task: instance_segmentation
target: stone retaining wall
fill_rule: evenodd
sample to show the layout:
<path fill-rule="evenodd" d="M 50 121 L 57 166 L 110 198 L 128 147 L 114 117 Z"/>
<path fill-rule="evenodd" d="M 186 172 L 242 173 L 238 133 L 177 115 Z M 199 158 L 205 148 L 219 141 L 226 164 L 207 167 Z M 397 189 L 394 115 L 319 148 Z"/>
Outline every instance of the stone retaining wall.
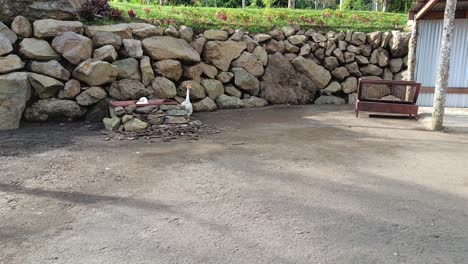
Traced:
<path fill-rule="evenodd" d="M 191 28 L 184 26 L 163 29 L 149 24 L 137 23 L 97 26 L 85 26 L 79 21 L 37 20 L 32 23 L 19 15 L 10 25 L 0 24 L 0 129 L 13 129 L 18 127 L 20 118 L 32 122 L 44 122 L 52 120 L 69 121 L 84 119 L 91 121 L 101 121 L 106 115 L 105 99 L 125 100 L 138 99 L 144 96 L 151 98 L 169 98 L 182 102 L 188 85 L 192 86 L 191 97 L 195 111 L 211 111 L 221 108 L 259 107 L 268 104 L 324 104 L 328 103 L 341 104 L 354 99 L 358 77 L 378 79 L 402 79 L 406 68 L 409 34 L 397 31 L 368 33 L 356 32 L 329 32 L 324 34 L 288 26 L 265 33 L 255 34 L 227 28 L 205 31 L 201 34 L 195 34 Z"/>

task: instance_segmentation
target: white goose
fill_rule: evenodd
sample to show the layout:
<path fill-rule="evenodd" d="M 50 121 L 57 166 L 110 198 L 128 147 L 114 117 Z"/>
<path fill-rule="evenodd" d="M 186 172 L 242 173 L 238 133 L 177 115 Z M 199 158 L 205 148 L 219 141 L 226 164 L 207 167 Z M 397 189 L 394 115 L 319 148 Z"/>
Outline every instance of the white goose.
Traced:
<path fill-rule="evenodd" d="M 186 93 L 186 99 L 181 104 L 181 106 L 183 106 L 187 112 L 187 115 L 190 116 L 193 112 L 193 107 L 190 101 L 190 89 L 192 89 L 192 84 L 190 83 L 188 83 Z"/>

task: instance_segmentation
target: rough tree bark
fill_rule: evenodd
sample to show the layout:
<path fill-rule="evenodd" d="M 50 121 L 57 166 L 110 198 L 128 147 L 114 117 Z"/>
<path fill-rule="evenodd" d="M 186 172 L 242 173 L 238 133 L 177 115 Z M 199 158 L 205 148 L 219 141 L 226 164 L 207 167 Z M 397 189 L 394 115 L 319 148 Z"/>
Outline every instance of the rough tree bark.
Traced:
<path fill-rule="evenodd" d="M 246 7 L 246 3 L 245 0 L 242 0 L 242 8 L 245 8 Z"/>
<path fill-rule="evenodd" d="M 436 83 L 435 86 L 434 100 L 432 118 L 432 130 L 441 130 L 443 127 L 443 121 L 445 106 L 446 96 L 446 92 L 448 84 L 451 47 L 451 41 L 455 23 L 455 13 L 457 0 L 447 0 L 445 9 L 443 27 L 441 50 L 440 51 L 439 60 Z"/>
<path fill-rule="evenodd" d="M 295 9 L 295 0 L 288 0 L 288 8 Z"/>

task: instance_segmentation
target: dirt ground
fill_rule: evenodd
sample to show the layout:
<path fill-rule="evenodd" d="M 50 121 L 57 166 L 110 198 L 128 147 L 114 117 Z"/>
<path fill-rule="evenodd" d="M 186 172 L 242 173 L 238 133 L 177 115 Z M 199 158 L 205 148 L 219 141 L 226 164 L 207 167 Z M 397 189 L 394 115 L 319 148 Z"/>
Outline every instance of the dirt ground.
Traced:
<path fill-rule="evenodd" d="M 292 263 L 468 263 L 468 133 L 437 133 L 425 131 L 421 122 L 399 119 L 361 117 L 356 120 L 350 107 L 280 106 L 251 110 L 230 110 L 196 115 L 205 123 L 215 125 L 222 133 L 202 137 L 198 142 L 181 139 L 171 142 L 158 142 L 105 140 L 100 125 L 86 124 L 28 125 L 17 131 L 0 133 L 0 263 Z"/>

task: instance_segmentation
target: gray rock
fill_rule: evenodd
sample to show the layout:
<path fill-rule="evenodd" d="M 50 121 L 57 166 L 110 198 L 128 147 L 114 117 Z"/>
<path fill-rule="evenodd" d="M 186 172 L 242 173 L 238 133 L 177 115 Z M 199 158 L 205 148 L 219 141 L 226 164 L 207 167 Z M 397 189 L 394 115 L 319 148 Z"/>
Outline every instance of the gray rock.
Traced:
<path fill-rule="evenodd" d="M 345 63 L 345 61 L 343 53 L 341 49 L 335 49 L 332 53 L 337 59 L 340 63 Z"/>
<path fill-rule="evenodd" d="M 351 40 L 351 44 L 356 45 L 358 46 L 366 43 L 366 41 L 367 37 L 365 33 L 361 32 L 354 32 L 352 35 Z"/>
<path fill-rule="evenodd" d="M 153 64 L 154 70 L 155 68 L 156 73 L 174 81 L 178 81 L 181 77 L 183 72 L 182 66 L 180 62 L 176 60 L 162 60 Z"/>
<path fill-rule="evenodd" d="M 88 59 L 92 57 L 93 51 L 93 44 L 92 40 L 86 37 L 76 33 L 72 32 L 65 32 L 58 36 L 53 39 L 52 44 L 53 48 L 63 56 L 67 60 L 71 63 L 76 65 L 83 61 Z"/>
<path fill-rule="evenodd" d="M 164 121 L 164 123 L 169 124 L 185 124 L 189 122 L 190 120 L 190 118 L 185 116 L 165 116 Z"/>
<path fill-rule="evenodd" d="M 35 122 L 43 122 L 55 120 L 56 121 L 73 121 L 81 117 L 86 113 L 86 109 L 80 106 L 76 102 L 69 100 L 61 100 L 53 98 L 49 99 L 45 99 L 37 101 L 25 110 L 24 117 L 26 121 Z"/>
<path fill-rule="evenodd" d="M 348 104 L 355 104 L 358 98 L 358 93 L 350 93 L 352 94 L 348 94 Z"/>
<path fill-rule="evenodd" d="M 95 48 L 98 48 L 109 45 L 113 46 L 116 50 L 119 50 L 122 44 L 122 40 L 121 37 L 111 32 L 97 32 L 92 38 L 93 43 Z"/>
<path fill-rule="evenodd" d="M 42 38 L 55 37 L 60 35 L 66 32 L 73 32 L 83 34 L 84 31 L 82 22 L 76 21 L 67 21 L 51 19 L 43 19 L 34 21 L 33 26 L 34 36 L 37 38 Z"/>
<path fill-rule="evenodd" d="M 234 82 L 237 87 L 251 95 L 258 95 L 260 86 L 260 84 L 259 80 L 242 68 L 233 68 L 232 71 L 234 74 Z"/>
<path fill-rule="evenodd" d="M 330 72 L 323 67 L 319 65 L 312 60 L 303 58 L 299 56 L 292 61 L 291 62 L 294 67 L 297 71 L 306 75 L 314 84 L 316 86 L 321 89 L 325 88 L 331 80 L 331 76 Z"/>
<path fill-rule="evenodd" d="M 85 28 L 85 32 L 88 37 L 93 38 L 93 37 L 101 32 L 109 32 L 119 36 L 122 39 L 132 39 L 132 31 L 129 24 L 113 24 L 109 25 L 87 26 Z"/>
<path fill-rule="evenodd" d="M 218 40 L 222 41 L 227 40 L 228 36 L 228 34 L 226 31 L 222 30 L 208 29 L 210 30 L 206 30 L 203 35 L 207 40 Z"/>
<path fill-rule="evenodd" d="M 267 34 L 272 35 L 270 36 L 276 40 L 281 41 L 285 39 L 285 35 L 284 35 L 283 31 L 281 31 L 277 29 L 274 29 L 272 30 Z"/>
<path fill-rule="evenodd" d="M 355 58 L 356 61 L 358 65 L 365 65 L 369 64 L 369 60 L 364 56 L 360 55 L 356 55 Z"/>
<path fill-rule="evenodd" d="M 324 59 L 324 63 L 323 65 L 327 70 L 332 71 L 338 66 L 339 66 L 339 63 L 336 57 L 327 57 Z"/>
<path fill-rule="evenodd" d="M 271 37 L 271 36 L 267 34 L 261 33 L 254 35 L 254 40 L 259 43 L 266 41 L 272 38 Z"/>
<path fill-rule="evenodd" d="M 50 60 L 59 59 L 60 55 L 53 49 L 47 41 L 31 38 L 25 38 L 19 45 L 19 52 L 23 57 L 27 59 L 38 60 Z"/>
<path fill-rule="evenodd" d="M 187 116 L 188 114 L 187 110 L 183 109 L 170 109 L 172 110 L 167 110 L 166 113 L 167 115 L 174 116 Z"/>
<path fill-rule="evenodd" d="M 294 27 L 290 26 L 283 26 L 282 29 L 283 32 L 285 37 L 288 37 L 294 35 L 296 33 L 296 29 Z"/>
<path fill-rule="evenodd" d="M 350 52 L 346 52 L 345 51 L 344 56 L 345 63 L 350 63 L 354 61 L 355 59 L 355 54 Z"/>
<path fill-rule="evenodd" d="M 314 104 L 320 105 L 327 104 L 335 104 L 337 105 L 346 103 L 344 99 L 336 96 L 328 95 L 322 95 L 314 101 Z"/>
<path fill-rule="evenodd" d="M 218 108 L 214 100 L 209 97 L 206 97 L 200 101 L 192 103 L 194 112 L 204 112 L 213 111 L 217 109 Z"/>
<path fill-rule="evenodd" d="M 242 94 L 242 92 L 240 91 L 232 85 L 227 85 L 225 88 L 225 92 L 227 95 L 236 97 L 241 98 Z"/>
<path fill-rule="evenodd" d="M 190 42 L 190 46 L 195 50 L 196 50 L 198 54 L 202 54 L 205 45 L 207 41 L 206 38 L 202 37 L 199 37 Z"/>
<path fill-rule="evenodd" d="M 257 57 L 257 59 L 261 62 L 263 66 L 266 66 L 268 62 L 268 55 L 265 49 L 261 46 L 256 46 L 258 47 L 255 47 L 252 53 L 253 54 Z"/>
<path fill-rule="evenodd" d="M 242 103 L 243 103 L 242 107 L 245 108 L 262 107 L 268 105 L 268 102 L 265 100 L 261 98 L 253 96 L 249 97 L 251 98 L 246 99 L 242 99 Z"/>
<path fill-rule="evenodd" d="M 327 38 L 324 36 L 318 33 L 316 33 L 312 35 L 312 38 L 315 42 L 320 43 L 318 42 L 323 42 L 327 41 Z"/>
<path fill-rule="evenodd" d="M 201 81 L 201 76 L 203 73 L 204 68 L 202 63 L 198 63 L 198 64 L 190 66 L 184 66 L 183 69 L 183 76 L 189 79 L 195 80 L 197 81 Z"/>
<path fill-rule="evenodd" d="M 269 62 L 265 70 L 265 73 L 262 78 L 260 97 L 265 99 L 272 104 L 303 104 L 309 102 L 314 98 L 317 88 L 310 79 L 303 74 L 299 74 L 285 57 L 281 53 L 276 53 L 268 56 L 268 60 Z M 226 94 L 228 90 L 226 86 Z"/>
<path fill-rule="evenodd" d="M 0 11 L 0 21 L 11 21 L 16 15 L 21 14 L 30 20 L 35 20 L 45 18 L 53 18 L 61 20 L 71 20 L 78 19 L 77 6 L 84 2 L 83 0 L 77 0 L 73 1 L 65 0 L 20 0 L 22 1 L 14 0 L 0 0 L 0 4 L 3 8 Z"/>
<path fill-rule="evenodd" d="M 205 63 L 201 63 L 204 75 L 211 79 L 213 79 L 217 76 L 218 72 L 217 68 L 211 65 Z"/>
<path fill-rule="evenodd" d="M 59 92 L 57 96 L 57 98 L 62 99 L 73 99 L 80 94 L 81 90 L 81 86 L 79 82 L 79 81 L 72 79 L 65 83 L 63 89 L 59 90 Z"/>
<path fill-rule="evenodd" d="M 123 116 L 122 119 L 122 123 L 124 124 L 133 119 L 134 118 L 133 115 L 129 114 L 127 114 Z M 136 105 L 132 105 L 134 106 L 132 111 L 131 112 L 129 111 L 126 112 L 133 113 L 136 109 L 137 108 Z"/>
<path fill-rule="evenodd" d="M 385 80 L 393 80 L 393 75 L 392 71 L 387 68 L 384 69 L 383 78 Z"/>
<path fill-rule="evenodd" d="M 381 40 L 381 46 L 382 48 L 386 48 L 388 45 L 393 36 L 392 32 L 388 31 L 390 32 L 386 32 L 382 33 Z"/>
<path fill-rule="evenodd" d="M 256 77 L 263 75 L 264 71 L 262 63 L 258 60 L 256 56 L 251 53 L 247 52 L 244 51 L 239 58 L 233 61 L 232 64 L 233 67 L 244 68 L 247 72 Z"/>
<path fill-rule="evenodd" d="M 113 62 L 117 59 L 118 55 L 115 49 L 112 45 L 108 45 L 104 46 L 93 51 L 93 58 L 95 59 L 104 61 L 112 63 Z"/>
<path fill-rule="evenodd" d="M 179 37 L 179 33 L 177 29 L 172 25 L 169 25 L 164 31 L 164 35 L 166 35 L 172 37 L 177 38 Z"/>
<path fill-rule="evenodd" d="M 349 73 L 350 74 L 357 77 L 361 77 L 362 76 L 362 72 L 361 74 L 358 64 L 355 62 L 347 64 L 345 66 Z"/>
<path fill-rule="evenodd" d="M 0 34 L 4 35 L 10 42 L 12 45 L 16 42 L 17 38 L 17 35 L 11 30 L 3 23 L 0 20 Z M 5 7 L 4 5 L 3 7 Z"/>
<path fill-rule="evenodd" d="M 407 77 L 408 73 L 407 70 L 405 70 L 398 73 L 395 73 L 393 77 L 393 80 L 408 80 L 408 75 Z"/>
<path fill-rule="evenodd" d="M 113 117 L 115 118 L 105 118 L 103 119 L 103 123 L 106 129 L 110 131 L 114 131 L 118 129 L 119 128 L 121 124 L 121 120 L 117 117 Z"/>
<path fill-rule="evenodd" d="M 216 77 L 216 79 L 222 82 L 223 83 L 228 83 L 233 79 L 234 75 L 233 73 L 229 72 L 223 72 L 219 73 Z"/>
<path fill-rule="evenodd" d="M 327 87 L 322 90 L 321 91 L 322 94 L 331 95 L 338 92 L 343 90 L 341 84 L 335 81 L 332 81 Z"/>
<path fill-rule="evenodd" d="M 397 59 L 391 59 L 389 62 L 389 66 L 390 70 L 392 73 L 396 73 L 400 71 L 402 68 L 403 63 L 403 59 L 399 58 L 395 58 Z"/>
<path fill-rule="evenodd" d="M 8 38 L 6 37 L 2 34 L 0 34 L 0 56 L 10 53 L 12 50 L 13 52 L 13 47 Z"/>
<path fill-rule="evenodd" d="M 360 71 L 364 74 L 362 75 L 367 75 L 378 76 L 382 74 L 383 72 L 383 70 L 379 67 L 375 65 L 371 64 L 369 64 L 365 66 L 360 68 Z"/>
<path fill-rule="evenodd" d="M 157 112 L 157 106 L 153 106 L 150 105 L 146 106 L 138 106 L 135 111 L 135 113 L 140 114 L 148 114 L 156 110 Z"/>
<path fill-rule="evenodd" d="M 63 83 L 53 78 L 44 75 L 33 73 L 29 73 L 29 81 L 34 89 L 34 90 L 39 97 L 39 98 L 44 99 L 54 97 L 58 92 L 58 91 L 64 87 Z"/>
<path fill-rule="evenodd" d="M 142 83 L 136 80 L 126 79 L 122 80 L 113 82 L 109 88 L 109 95 L 113 98 L 120 100 L 137 100 L 142 97 L 146 97 L 153 93 L 153 90 L 145 87 Z"/>
<path fill-rule="evenodd" d="M 311 47 L 307 42 L 306 44 L 304 44 L 301 48 L 299 52 L 299 56 L 303 56 L 303 57 L 308 55 L 311 51 L 312 48 Z"/>
<path fill-rule="evenodd" d="M 283 41 L 278 41 L 274 39 L 270 40 L 265 48 L 268 53 L 277 53 L 275 52 L 283 53 L 285 50 L 285 45 Z"/>
<path fill-rule="evenodd" d="M 122 46 L 121 53 L 126 57 L 128 57 L 140 59 L 143 57 L 143 52 L 142 45 L 140 40 L 130 39 L 126 39 L 122 40 Z"/>
<path fill-rule="evenodd" d="M 129 25 L 133 35 L 134 36 L 139 39 L 143 39 L 155 36 L 163 36 L 164 32 L 164 29 L 160 27 L 145 23 L 130 23 Z"/>
<path fill-rule="evenodd" d="M 92 59 L 88 59 L 80 64 L 76 67 L 72 74 L 73 77 L 78 80 L 86 83 L 91 86 L 98 86 L 112 82 L 117 78 L 119 72 L 117 67 L 109 63 L 103 61 Z"/>
<path fill-rule="evenodd" d="M 174 83 L 168 79 L 164 77 L 156 77 L 152 82 L 151 86 L 154 91 L 154 96 L 161 99 L 166 99 L 173 98 L 177 95 L 177 91 L 176 87 Z"/>
<path fill-rule="evenodd" d="M 302 46 L 304 43 L 307 37 L 304 35 L 294 35 L 289 37 L 288 36 L 288 41 L 293 45 L 297 45 Z"/>
<path fill-rule="evenodd" d="M 181 25 L 179 29 L 179 36 L 182 40 L 183 39 L 189 43 L 192 41 L 193 35 L 193 29 L 184 25 Z"/>
<path fill-rule="evenodd" d="M 27 102 L 30 98 L 31 94 L 30 82 L 29 84 L 27 73 L 21 72 L 9 73 L 11 74 L 0 75 L 0 121 L 0 130 L 6 130 L 17 129 L 19 126 L 21 118 Z"/>
<path fill-rule="evenodd" d="M 368 33 L 367 36 L 367 43 L 370 44 L 373 49 L 375 49 L 379 47 L 381 43 L 381 36 L 382 36 L 381 32 L 377 31 L 377 32 Z"/>
<path fill-rule="evenodd" d="M 70 76 L 70 72 L 63 67 L 60 63 L 54 60 L 50 60 L 52 61 L 43 62 L 37 61 L 32 61 L 30 64 L 30 70 L 33 72 L 38 73 L 61 80 L 61 81 L 65 81 L 69 80 Z"/>
<path fill-rule="evenodd" d="M 370 45 L 360 45 L 359 47 L 361 50 L 361 55 L 368 57 L 371 55 L 372 49 Z"/>
<path fill-rule="evenodd" d="M 242 100 L 236 97 L 225 95 L 224 94 L 217 97 L 216 102 L 219 108 L 223 109 L 240 108 L 244 105 L 243 104 Z"/>
<path fill-rule="evenodd" d="M 120 106 L 116 107 L 115 106 L 114 112 L 116 116 L 120 117 L 126 114 L 126 112 L 124 108 Z"/>
<path fill-rule="evenodd" d="M 143 48 L 146 54 L 150 56 L 154 60 L 158 60 L 175 59 L 190 62 L 200 62 L 200 54 L 194 49 L 184 40 L 171 37 L 167 36 L 157 36 L 153 37 L 147 38 L 142 41 Z"/>
<path fill-rule="evenodd" d="M 205 88 L 207 95 L 214 100 L 219 96 L 219 95 L 224 94 L 224 89 L 223 85 L 220 81 L 212 79 L 204 79 L 201 81 L 201 85 Z"/>
<path fill-rule="evenodd" d="M 300 48 L 291 44 L 288 40 L 284 40 L 283 43 L 284 43 L 285 51 L 291 53 L 298 53 L 300 49 Z"/>
<path fill-rule="evenodd" d="M 101 100 L 95 104 L 88 107 L 87 110 L 85 117 L 85 121 L 97 123 L 102 122 L 103 119 L 107 117 L 108 107 L 106 100 Z"/>
<path fill-rule="evenodd" d="M 379 49 L 374 50 L 371 55 L 370 62 L 371 64 L 375 64 L 381 67 L 385 67 L 388 65 L 389 61 L 389 56 L 388 51 L 382 48 L 377 48 Z"/>
<path fill-rule="evenodd" d="M 391 53 L 393 57 L 403 57 L 408 54 L 408 50 L 409 40 L 411 36 L 411 32 L 392 31 L 392 35 L 393 35 L 389 42 L 389 45 Z"/>
<path fill-rule="evenodd" d="M 341 84 L 343 91 L 343 92 L 347 94 L 352 93 L 357 91 L 357 78 L 355 77 L 349 77 L 345 79 Z"/>
<path fill-rule="evenodd" d="M 238 42 L 229 40 L 224 42 L 218 41 L 210 41 L 206 43 L 204 53 L 204 58 L 206 63 L 210 64 L 215 66 L 222 71 L 228 71 L 230 65 L 233 60 L 237 58 L 241 55 L 242 51 L 246 49 L 246 43 L 242 42 Z"/>
<path fill-rule="evenodd" d="M 23 69 L 25 65 L 17 55 L 11 54 L 5 57 L 0 57 L 0 74 L 3 74 L 18 70 Z"/>
<path fill-rule="evenodd" d="M 347 68 L 345 67 L 338 67 L 332 71 L 332 75 L 337 79 L 341 81 L 342 80 L 343 80 L 350 75 L 350 74 Z"/>
<path fill-rule="evenodd" d="M 76 98 L 77 103 L 82 106 L 87 106 L 92 105 L 105 98 L 106 98 L 107 94 L 105 90 L 100 87 L 91 87 L 87 89 L 79 95 Z"/>
<path fill-rule="evenodd" d="M 190 83 L 191 87 L 189 94 L 191 99 L 202 99 L 206 97 L 206 92 L 203 86 L 201 86 L 198 82 L 190 80 L 189 81 L 185 81 L 180 84 L 177 88 L 177 95 L 186 98 L 187 88 Z"/>
<path fill-rule="evenodd" d="M 141 76 L 139 64 L 138 60 L 134 58 L 126 58 L 128 59 L 118 60 L 112 63 L 117 69 L 118 71 L 118 79 L 129 79 L 141 81 Z"/>
<path fill-rule="evenodd" d="M 124 124 L 124 130 L 127 131 L 131 132 L 132 131 L 139 131 L 147 129 L 149 126 L 149 124 L 140 120 L 141 119 L 135 118 L 133 118 L 125 123 Z"/>
<path fill-rule="evenodd" d="M 351 45 L 348 45 L 346 49 L 348 51 L 359 55 L 359 53 L 360 55 L 362 51 L 361 48 Z"/>
<path fill-rule="evenodd" d="M 140 68 L 142 79 L 142 81 L 143 85 L 148 86 L 154 78 L 155 77 L 154 72 L 152 68 L 150 58 L 146 56 L 144 56 L 140 61 Z"/>
<path fill-rule="evenodd" d="M 29 21 L 23 16 L 16 16 L 13 21 L 11 25 L 11 30 L 17 35 L 23 38 L 29 38 L 33 35 L 32 27 Z"/>

